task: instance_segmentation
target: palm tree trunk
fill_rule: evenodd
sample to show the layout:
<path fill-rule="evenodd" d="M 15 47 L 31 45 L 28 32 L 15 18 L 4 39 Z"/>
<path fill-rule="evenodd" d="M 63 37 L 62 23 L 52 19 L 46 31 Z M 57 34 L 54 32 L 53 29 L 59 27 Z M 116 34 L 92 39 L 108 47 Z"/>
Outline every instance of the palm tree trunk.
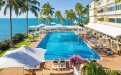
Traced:
<path fill-rule="evenodd" d="M 12 38 L 12 8 L 10 3 L 10 47 L 12 47 L 13 49 L 14 46 Z"/>
<path fill-rule="evenodd" d="M 28 12 L 27 10 L 26 19 L 26 37 L 28 37 Z"/>

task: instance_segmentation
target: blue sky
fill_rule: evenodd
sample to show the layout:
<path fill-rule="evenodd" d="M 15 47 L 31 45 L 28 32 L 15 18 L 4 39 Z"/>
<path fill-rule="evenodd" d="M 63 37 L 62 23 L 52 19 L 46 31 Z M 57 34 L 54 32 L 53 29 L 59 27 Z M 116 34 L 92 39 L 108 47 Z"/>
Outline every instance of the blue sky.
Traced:
<path fill-rule="evenodd" d="M 85 6 L 91 2 L 93 0 L 38 0 L 40 3 L 41 4 L 40 7 L 41 9 L 41 6 L 47 2 L 48 2 L 55 8 L 55 12 L 57 10 L 61 10 L 62 13 L 64 13 L 64 11 L 68 9 L 69 10 L 70 9 L 74 9 L 75 8 L 75 4 L 78 2 L 82 3 L 84 6 Z M 7 15 L 5 16 L 1 14 L 3 14 L 4 6 L 0 12 L 0 17 L 3 18 L 9 18 L 9 9 Z M 22 16 L 17 16 L 17 18 L 25 18 L 26 17 L 26 13 L 24 14 L 20 15 Z M 30 11 L 29 14 L 29 18 L 34 18 L 35 17 Z M 13 11 L 12 13 L 12 17 L 16 18 L 16 14 L 15 16 Z"/>

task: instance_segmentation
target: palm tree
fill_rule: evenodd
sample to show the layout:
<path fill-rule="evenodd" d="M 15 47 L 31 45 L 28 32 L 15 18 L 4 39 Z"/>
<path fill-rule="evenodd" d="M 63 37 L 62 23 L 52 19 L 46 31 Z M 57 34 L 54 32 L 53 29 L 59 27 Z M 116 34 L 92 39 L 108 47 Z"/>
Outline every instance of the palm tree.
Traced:
<path fill-rule="evenodd" d="M 49 16 L 53 16 L 54 11 L 54 7 L 53 9 L 52 4 L 51 6 L 49 2 L 48 2 L 46 3 L 42 6 L 42 8 L 40 14 L 41 15 L 47 16 L 46 17 L 46 23 L 47 21 L 47 17 Z"/>
<path fill-rule="evenodd" d="M 49 16 L 47 16 L 47 22 L 49 25 L 52 21 L 52 18 L 49 14 Z"/>
<path fill-rule="evenodd" d="M 45 18 L 41 16 L 39 19 L 40 22 L 43 23 L 47 20 Z"/>
<path fill-rule="evenodd" d="M 23 5 L 20 10 L 20 13 L 19 14 L 23 13 L 27 13 L 26 16 L 26 37 L 28 37 L 28 13 L 29 11 L 33 13 L 37 18 L 38 16 L 38 11 L 40 10 L 38 6 L 40 6 L 40 3 L 36 0 L 23 0 Z"/>
<path fill-rule="evenodd" d="M 69 18 L 70 20 L 69 10 L 65 10 L 65 15 L 68 22 L 68 26 L 69 24 Z"/>
<path fill-rule="evenodd" d="M 75 6 L 75 10 L 78 16 L 79 16 L 79 20 L 81 16 L 82 18 L 83 14 L 83 5 L 81 3 L 77 3 Z M 80 24 L 80 21 L 79 22 Z"/>
<path fill-rule="evenodd" d="M 70 17 L 69 15 L 71 21 L 70 21 L 72 25 L 72 20 L 75 20 L 76 19 L 76 15 L 74 11 L 71 9 L 69 12 Z"/>
<path fill-rule="evenodd" d="M 13 41 L 12 38 L 12 10 L 14 10 L 15 14 L 18 15 L 18 12 L 19 8 L 17 7 L 21 6 L 22 2 L 21 0 L 0 0 L 0 4 L 1 4 L 0 7 L 2 6 L 1 5 L 6 5 L 5 6 L 4 11 L 4 15 L 6 15 L 7 11 L 8 8 L 9 10 L 10 14 L 9 12 L 10 16 L 10 47 L 14 47 Z"/>
<path fill-rule="evenodd" d="M 0 1 L 0 11 L 1 9 L 5 4 L 5 1 Z"/>
<path fill-rule="evenodd" d="M 59 10 L 58 9 L 55 13 L 55 19 L 56 17 L 59 21 L 60 24 L 60 18 L 62 18 L 61 11 Z"/>
<path fill-rule="evenodd" d="M 63 25 L 65 21 L 65 18 L 61 18 L 61 20 L 60 20 L 62 23 Z"/>

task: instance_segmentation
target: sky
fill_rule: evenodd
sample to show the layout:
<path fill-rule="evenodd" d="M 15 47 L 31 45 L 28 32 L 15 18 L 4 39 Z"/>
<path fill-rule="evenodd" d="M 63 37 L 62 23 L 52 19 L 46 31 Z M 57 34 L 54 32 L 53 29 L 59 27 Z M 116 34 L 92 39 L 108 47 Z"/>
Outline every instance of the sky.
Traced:
<path fill-rule="evenodd" d="M 53 11 L 60 10 L 62 14 L 63 13 L 65 12 L 65 10 L 69 9 L 67 10 L 71 9 L 75 9 L 76 2 L 77 4 L 79 2 L 83 4 L 83 6 L 85 6 L 89 4 L 92 0 L 38 0 L 40 3 L 40 7 L 38 8 L 41 8 L 43 4 L 46 4 L 44 3 L 48 2 L 56 9 Z M 3 11 L 4 11 L 4 7 L 3 6 L 1 11 L 0 9 L 0 18 L 9 18 L 9 8 L 6 15 L 7 16 L 4 16 Z M 12 12 L 12 17 L 15 18 L 26 18 L 26 13 L 23 14 L 19 16 L 16 16 L 14 12 Z M 29 11 L 29 16 L 27 17 L 31 18 L 35 18 L 35 16 L 30 12 Z M 40 9 L 40 11 L 41 11 L 41 10 Z M 38 11 L 38 13 L 39 13 L 39 12 Z"/>

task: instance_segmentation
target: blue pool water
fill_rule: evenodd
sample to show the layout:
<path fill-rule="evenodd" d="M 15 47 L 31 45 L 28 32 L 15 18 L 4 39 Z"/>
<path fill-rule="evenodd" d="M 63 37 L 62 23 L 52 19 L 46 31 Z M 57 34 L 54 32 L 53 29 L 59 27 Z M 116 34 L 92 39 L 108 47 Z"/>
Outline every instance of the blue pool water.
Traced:
<path fill-rule="evenodd" d="M 82 38 L 79 37 L 76 33 L 72 32 L 49 32 L 44 38 L 38 45 L 37 48 L 43 48 L 47 50 L 47 52 L 45 54 L 45 59 L 48 60 L 53 60 L 55 58 L 64 58 L 68 60 L 70 57 L 71 56 L 74 54 L 77 54 L 81 56 L 85 59 L 90 58 L 94 59 L 92 60 L 100 59 L 100 56 L 91 48 L 85 43 L 87 42 L 84 42 Z"/>

